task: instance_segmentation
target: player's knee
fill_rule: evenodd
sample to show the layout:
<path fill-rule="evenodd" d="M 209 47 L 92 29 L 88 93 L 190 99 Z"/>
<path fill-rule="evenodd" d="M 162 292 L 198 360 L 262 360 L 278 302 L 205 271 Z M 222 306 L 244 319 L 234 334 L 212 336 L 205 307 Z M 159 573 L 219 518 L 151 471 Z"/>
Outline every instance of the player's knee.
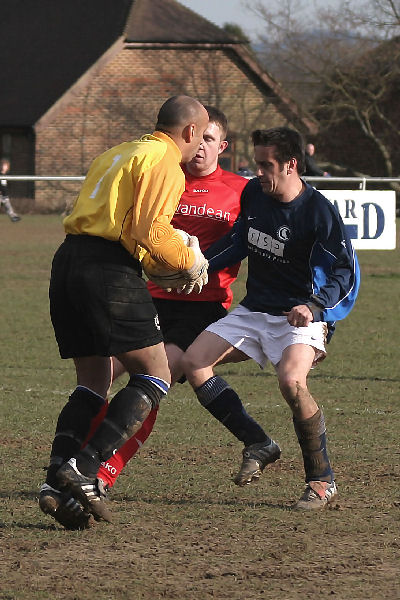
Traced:
<path fill-rule="evenodd" d="M 280 390 L 283 396 L 288 403 L 292 408 L 301 402 L 301 398 L 307 393 L 307 388 L 301 383 L 297 377 L 291 374 L 285 374 L 279 377 L 279 384 Z"/>
<path fill-rule="evenodd" d="M 125 439 L 128 439 L 136 432 L 147 417 L 151 410 L 158 407 L 162 397 L 165 396 L 169 388 L 169 384 L 161 379 L 148 375 L 139 374 L 132 375 L 126 387 L 121 389 L 114 397 L 110 404 L 104 424 L 108 425 L 112 423 L 112 427 L 116 427 L 123 435 Z M 104 459 L 109 458 L 106 455 Z"/>
<path fill-rule="evenodd" d="M 179 367 L 186 377 L 190 376 L 191 373 L 195 372 L 198 368 L 198 356 L 196 356 L 196 353 L 192 352 L 190 348 L 189 348 L 180 359 Z"/>
<path fill-rule="evenodd" d="M 160 378 L 148 375 L 136 374 L 131 376 L 127 385 L 127 388 L 139 390 L 147 397 L 152 408 L 156 408 L 159 406 L 161 398 L 167 394 L 170 386 L 168 382 Z"/>
<path fill-rule="evenodd" d="M 74 428 L 88 422 L 97 415 L 103 406 L 105 401 L 105 399 L 95 392 L 83 386 L 78 385 L 69 398 L 67 403 L 62 410 L 59 416 L 59 422 L 62 422 L 64 428 Z M 76 415 L 80 415 L 77 420 Z"/>

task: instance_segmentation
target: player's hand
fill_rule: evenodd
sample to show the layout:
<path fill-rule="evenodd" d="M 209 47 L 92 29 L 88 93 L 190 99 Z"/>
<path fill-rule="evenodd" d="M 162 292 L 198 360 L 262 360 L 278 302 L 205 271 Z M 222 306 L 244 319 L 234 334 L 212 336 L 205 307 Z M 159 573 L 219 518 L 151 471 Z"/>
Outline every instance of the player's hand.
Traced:
<path fill-rule="evenodd" d="M 191 293 L 194 292 L 198 294 L 201 292 L 204 284 L 204 279 L 202 274 L 197 280 L 193 281 L 190 282 L 183 287 L 179 292 L 179 293 L 183 292 L 186 296 L 187 295 Z"/>
<path fill-rule="evenodd" d="M 290 311 L 282 313 L 287 316 L 287 319 L 290 325 L 297 327 L 306 327 L 312 322 L 314 317 L 312 312 L 310 308 L 306 305 L 300 305 L 293 307 Z"/>
<path fill-rule="evenodd" d="M 167 292 L 170 293 L 174 288 L 170 287 L 171 283 L 166 283 L 165 278 L 161 277 L 157 277 L 156 275 L 150 275 L 152 276 L 147 276 L 149 280 L 162 289 Z"/>
<path fill-rule="evenodd" d="M 200 293 L 203 287 L 208 281 L 208 273 L 207 275 L 208 262 L 205 258 L 200 249 L 197 236 L 189 236 L 187 246 L 193 248 L 195 259 L 192 267 L 178 271 L 172 271 L 170 275 L 168 272 L 157 273 L 157 269 L 154 269 L 151 262 L 151 269 L 146 262 L 146 255 L 142 261 L 142 266 L 147 278 L 161 288 L 169 292 L 174 289 L 181 293 L 188 294 L 194 291 Z"/>
<path fill-rule="evenodd" d="M 197 236 L 191 236 L 189 242 L 188 247 L 193 249 L 195 256 L 195 262 L 191 268 L 183 271 L 189 282 L 179 290 L 187 295 L 194 291 L 199 294 L 202 289 L 208 282 L 208 275 L 207 271 L 208 267 L 208 261 L 201 252 Z"/>

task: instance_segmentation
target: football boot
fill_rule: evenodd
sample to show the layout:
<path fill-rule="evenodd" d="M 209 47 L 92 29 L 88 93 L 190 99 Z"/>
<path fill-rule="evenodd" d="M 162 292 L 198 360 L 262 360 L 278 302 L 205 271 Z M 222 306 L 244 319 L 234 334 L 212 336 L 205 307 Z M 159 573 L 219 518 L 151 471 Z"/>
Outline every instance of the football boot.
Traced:
<path fill-rule="evenodd" d="M 243 486 L 258 482 L 261 474 L 267 465 L 274 462 L 280 458 L 281 451 L 279 446 L 272 439 L 269 443 L 261 442 L 250 445 L 244 448 L 242 452 L 243 457 L 241 467 L 234 479 L 234 483 L 239 486 Z"/>
<path fill-rule="evenodd" d="M 317 510 L 322 509 L 333 503 L 336 500 L 338 493 L 336 485 L 334 481 L 330 483 L 321 481 L 310 481 L 301 497 L 293 507 L 296 510 L 302 510 L 306 511 L 311 510 Z"/>
<path fill-rule="evenodd" d="M 61 486 L 68 488 L 72 495 L 80 501 L 85 509 L 89 511 L 97 521 L 103 520 L 108 522 L 112 522 L 112 515 L 106 504 L 106 489 L 102 480 L 92 479 L 87 477 L 80 472 L 77 467 L 75 458 L 71 458 L 68 462 L 61 466 L 57 473 L 57 478 Z"/>
<path fill-rule="evenodd" d="M 43 513 L 51 516 L 60 524 L 68 530 L 77 530 L 86 529 L 94 525 L 94 520 L 91 514 L 83 509 L 79 502 L 67 491 L 61 491 L 52 487 L 45 482 L 40 488 L 39 499 L 39 506 Z"/>

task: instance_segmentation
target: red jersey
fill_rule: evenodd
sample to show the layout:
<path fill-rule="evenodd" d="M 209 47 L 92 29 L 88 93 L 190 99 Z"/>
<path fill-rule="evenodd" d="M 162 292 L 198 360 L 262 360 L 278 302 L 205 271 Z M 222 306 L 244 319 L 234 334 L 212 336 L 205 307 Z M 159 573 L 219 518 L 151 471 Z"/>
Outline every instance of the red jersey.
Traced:
<path fill-rule="evenodd" d="M 216 241 L 226 234 L 230 230 L 240 211 L 240 195 L 248 180 L 236 174 L 223 170 L 218 166 L 216 170 L 208 176 L 198 177 L 193 176 L 184 167 L 185 179 L 185 190 L 181 198 L 171 223 L 174 228 L 181 229 L 192 235 L 198 236 L 200 247 L 203 252 Z M 208 283 L 202 290 L 200 294 L 192 293 L 188 295 L 179 294 L 175 291 L 169 293 L 149 281 L 147 285 L 152 297 L 174 300 L 197 301 L 213 301 L 221 302 L 226 309 L 230 307 L 233 295 L 230 286 L 237 276 L 240 263 L 210 274 Z"/>

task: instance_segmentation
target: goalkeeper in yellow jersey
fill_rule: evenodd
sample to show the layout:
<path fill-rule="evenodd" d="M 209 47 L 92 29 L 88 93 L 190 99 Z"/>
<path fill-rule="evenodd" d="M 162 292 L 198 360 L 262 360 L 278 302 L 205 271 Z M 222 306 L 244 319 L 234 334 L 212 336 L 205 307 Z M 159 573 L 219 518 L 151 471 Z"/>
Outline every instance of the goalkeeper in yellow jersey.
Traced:
<path fill-rule="evenodd" d="M 182 270 L 190 286 L 195 283 L 198 290 L 207 282 L 207 262 L 197 245 L 186 246 L 170 224 L 185 186 L 185 177 L 180 165 L 191 160 L 196 154 L 208 124 L 208 112 L 195 98 L 180 95 L 170 98 L 160 108 L 154 132 L 139 139 L 121 144 L 105 152 L 93 161 L 71 213 L 64 221 L 66 238 L 54 255 L 49 292 L 51 318 L 61 358 L 73 358 L 76 370 L 77 386 L 59 415 L 45 483 L 41 487 L 39 502 L 41 510 L 68 528 L 86 528 L 93 518 L 111 520 L 95 478 L 101 462 L 106 460 L 141 427 L 143 421 L 169 389 L 170 375 L 156 310 L 141 274 L 140 259 L 146 250 L 153 259 L 168 268 Z M 103 410 L 110 380 L 110 356 L 116 356 L 130 375 L 128 385 L 118 392 L 110 403 L 106 417 L 90 439 L 86 440 L 92 422 Z"/>

